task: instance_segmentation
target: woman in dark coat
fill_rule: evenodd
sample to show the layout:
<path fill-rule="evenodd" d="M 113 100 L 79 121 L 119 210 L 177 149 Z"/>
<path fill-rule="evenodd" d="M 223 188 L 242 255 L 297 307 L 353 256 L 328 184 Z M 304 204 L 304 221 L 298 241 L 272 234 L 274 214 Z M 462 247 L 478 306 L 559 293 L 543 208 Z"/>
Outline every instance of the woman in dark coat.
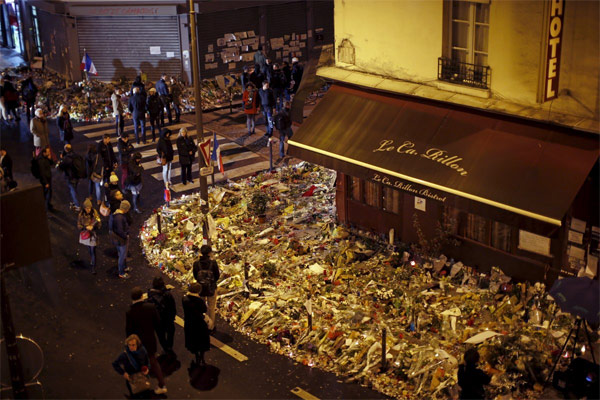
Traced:
<path fill-rule="evenodd" d="M 208 326 L 204 318 L 207 308 L 205 302 L 200 296 L 200 284 L 195 282 L 190 285 L 189 292 L 183 297 L 182 302 L 184 313 L 185 348 L 195 355 L 197 364 L 205 366 L 204 353 L 210 350 L 210 338 Z"/>
<path fill-rule="evenodd" d="M 165 128 L 160 131 L 160 137 L 157 144 L 157 153 L 161 160 L 162 168 L 163 181 L 171 186 L 171 165 L 174 155 L 172 143 L 170 138 L 171 134 L 171 130 Z"/>
<path fill-rule="evenodd" d="M 56 120 L 59 131 L 61 141 L 65 144 L 69 144 L 73 139 L 73 128 L 69 112 L 68 107 L 63 104 L 60 108 L 57 119 Z"/>
<path fill-rule="evenodd" d="M 188 182 L 193 184 L 192 175 L 192 164 L 195 158 L 196 146 L 192 138 L 188 134 L 187 128 L 184 127 L 179 130 L 179 135 L 176 142 L 179 156 L 179 161 L 181 165 L 181 170 L 182 182 L 185 186 Z"/>

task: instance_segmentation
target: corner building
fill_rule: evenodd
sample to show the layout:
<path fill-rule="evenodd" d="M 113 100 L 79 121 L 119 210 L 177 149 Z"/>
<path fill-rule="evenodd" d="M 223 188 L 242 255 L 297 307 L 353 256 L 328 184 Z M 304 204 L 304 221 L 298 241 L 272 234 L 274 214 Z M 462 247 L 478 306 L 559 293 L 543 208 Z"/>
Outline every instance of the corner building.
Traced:
<path fill-rule="evenodd" d="M 559 0 L 517 1 L 408 0 L 384 1 L 336 0 L 334 4 L 335 64 L 319 68 L 317 75 L 335 83 L 289 143 L 291 155 L 338 171 L 336 203 L 339 221 L 384 235 L 394 228 L 395 238 L 406 243 L 419 243 L 418 229 L 430 241 L 435 240 L 442 225 L 460 245 L 447 245 L 441 252 L 485 273 L 494 265 L 516 279 L 551 282 L 559 276 L 585 272 L 592 275 L 597 272 L 599 224 L 599 109 L 600 61 L 599 24 L 600 6 L 599 2 Z"/>

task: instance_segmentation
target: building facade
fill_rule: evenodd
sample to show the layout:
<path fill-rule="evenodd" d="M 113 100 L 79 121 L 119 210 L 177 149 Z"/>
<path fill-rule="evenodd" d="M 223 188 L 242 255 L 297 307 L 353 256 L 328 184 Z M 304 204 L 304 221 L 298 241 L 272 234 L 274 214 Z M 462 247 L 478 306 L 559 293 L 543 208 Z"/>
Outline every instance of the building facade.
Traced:
<path fill-rule="evenodd" d="M 333 87 L 290 142 L 291 154 L 338 170 L 337 209 L 339 221 L 384 234 L 393 229 L 398 240 L 419 245 L 424 254 L 436 249 L 484 272 L 496 265 L 517 279 L 553 281 L 559 274 L 594 273 L 597 269 L 599 218 L 598 184 L 600 65 L 599 21 L 600 5 L 596 2 L 559 0 L 519 1 L 384 1 L 336 0 L 334 9 L 336 65 L 318 69 L 317 75 L 334 82 Z"/>
<path fill-rule="evenodd" d="M 98 70 L 97 79 L 108 81 L 134 77 L 142 71 L 151 80 L 157 80 L 162 73 L 182 76 L 185 81 L 191 81 L 190 39 L 188 2 L 184 0 L 93 1 L 14 0 L 15 8 L 20 10 L 24 35 L 24 53 L 30 59 L 35 55 L 43 55 L 45 66 L 72 80 L 81 80 L 80 62 L 86 50 Z M 274 62 L 288 60 L 293 56 L 306 61 L 312 47 L 326 42 L 333 43 L 333 1 L 252 1 L 196 2 L 197 20 L 201 75 L 205 79 L 218 75 L 241 72 L 243 65 L 252 65 L 252 56 L 261 44 Z"/>

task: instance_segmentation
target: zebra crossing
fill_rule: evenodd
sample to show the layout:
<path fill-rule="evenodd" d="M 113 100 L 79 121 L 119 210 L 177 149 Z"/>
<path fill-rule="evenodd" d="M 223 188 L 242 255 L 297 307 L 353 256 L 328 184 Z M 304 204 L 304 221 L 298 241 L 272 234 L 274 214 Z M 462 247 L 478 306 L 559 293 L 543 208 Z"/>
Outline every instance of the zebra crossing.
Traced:
<path fill-rule="evenodd" d="M 214 184 L 225 180 L 245 177 L 269 168 L 269 161 L 245 147 L 218 134 L 217 138 L 225 170 L 225 175 L 215 167 Z M 183 185 L 181 181 L 181 171 L 176 144 L 176 140 L 179 129 L 183 127 L 188 128 L 188 134 L 196 140 L 196 131 L 191 124 L 183 121 L 179 123 L 173 124 L 167 127 L 172 131 L 171 139 L 175 153 L 171 168 L 171 192 L 182 192 L 198 190 L 198 178 L 199 168 L 197 160 L 192 166 L 192 175 L 194 182 Z M 157 156 L 156 147 L 157 142 L 153 142 L 150 128 L 146 126 L 146 133 L 147 143 L 135 143 L 132 124 L 127 124 L 124 129 L 129 134 L 130 141 L 137 152 L 141 152 L 143 166 L 146 174 L 159 181 L 163 181 L 162 168 L 156 161 Z M 114 123 L 109 122 L 75 127 L 73 131 L 94 141 L 100 141 L 104 134 L 110 134 L 114 152 L 118 154 L 117 142 Z M 205 130 L 204 137 L 212 136 L 213 132 Z M 209 176 L 209 184 L 213 183 Z"/>

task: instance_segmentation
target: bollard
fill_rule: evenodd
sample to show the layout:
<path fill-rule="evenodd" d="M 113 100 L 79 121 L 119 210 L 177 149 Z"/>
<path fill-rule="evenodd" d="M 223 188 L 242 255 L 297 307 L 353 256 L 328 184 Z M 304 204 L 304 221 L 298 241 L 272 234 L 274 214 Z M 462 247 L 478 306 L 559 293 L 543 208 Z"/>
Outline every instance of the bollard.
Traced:
<path fill-rule="evenodd" d="M 270 136 L 268 140 L 269 148 L 269 164 L 270 162 L 269 172 L 273 172 L 273 162 L 272 145 L 272 141 Z"/>
<path fill-rule="evenodd" d="M 387 331 L 385 327 L 382 330 L 382 354 L 381 367 L 380 372 L 385 372 L 387 368 L 386 352 L 386 345 Z"/>
<path fill-rule="evenodd" d="M 157 211 L 157 217 L 156 215 L 157 221 L 157 226 L 159 234 L 162 233 L 161 226 L 161 215 L 160 211 Z"/>

